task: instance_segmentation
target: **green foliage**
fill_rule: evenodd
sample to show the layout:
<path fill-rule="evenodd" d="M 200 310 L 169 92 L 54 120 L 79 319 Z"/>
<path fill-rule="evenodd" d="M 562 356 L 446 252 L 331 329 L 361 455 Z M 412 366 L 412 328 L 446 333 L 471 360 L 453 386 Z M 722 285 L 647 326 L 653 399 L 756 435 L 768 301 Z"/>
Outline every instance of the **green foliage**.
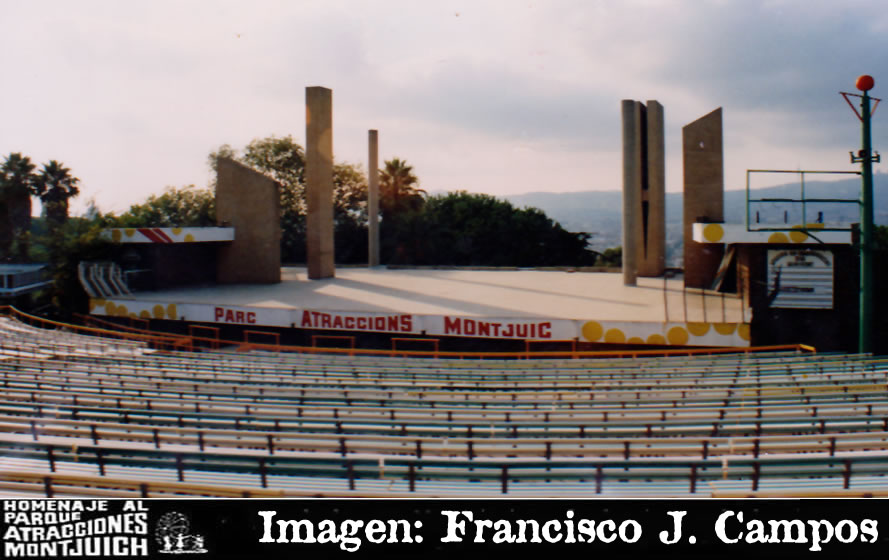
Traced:
<path fill-rule="evenodd" d="M 160 196 L 152 195 L 143 203 L 131 206 L 128 211 L 117 217 L 106 217 L 106 227 L 210 227 L 216 225 L 215 216 L 215 195 L 208 189 L 198 189 L 193 184 L 182 188 L 168 187 Z"/>
<path fill-rule="evenodd" d="M 36 178 L 34 185 L 34 192 L 40 198 L 51 230 L 62 227 L 68 219 L 68 209 L 69 199 L 78 195 L 79 191 L 77 185 L 80 180 L 70 174 L 70 169 L 55 160 L 51 160 L 48 164 L 44 164 L 43 168 Z"/>
<path fill-rule="evenodd" d="M 596 266 L 609 267 L 622 267 L 622 247 L 616 247 L 614 248 L 609 248 L 600 254 L 596 262 Z"/>
<path fill-rule="evenodd" d="M 13 257 L 25 263 L 29 259 L 31 213 L 32 209 L 31 197 L 34 193 L 37 176 L 33 173 L 35 166 L 27 156 L 23 156 L 19 153 L 10 153 L 0 168 L 0 259 Z"/>
<path fill-rule="evenodd" d="M 380 172 L 380 204 L 383 220 L 392 219 L 395 215 L 406 212 L 417 211 L 421 209 L 425 200 L 426 192 L 416 186 L 419 182 L 413 171 L 413 167 L 398 158 L 384 162 L 384 168 Z"/>
<path fill-rule="evenodd" d="M 517 209 L 507 202 L 488 195 L 457 192 L 428 198 L 420 209 L 407 211 L 398 218 L 392 230 L 392 236 L 384 240 L 384 255 L 393 263 L 407 263 L 421 265 L 493 266 L 587 266 L 593 264 L 595 257 L 586 247 L 589 234 L 568 232 L 536 208 Z"/>
<path fill-rule="evenodd" d="M 217 157 L 230 157 L 276 180 L 280 186 L 280 198 L 282 237 L 281 241 L 282 259 L 286 262 L 306 262 L 306 245 L 305 158 L 304 149 L 290 136 L 282 137 L 272 136 L 251 141 L 240 156 L 230 146 L 224 145 L 209 155 L 210 165 L 215 170 Z M 367 182 L 365 174 L 358 165 L 340 162 L 333 165 L 334 199 L 335 253 L 338 263 L 355 263 L 366 262 L 367 255 L 366 204 Z"/>
<path fill-rule="evenodd" d="M 71 175 L 70 170 L 56 160 L 45 163 L 39 173 L 34 173 L 35 167 L 30 158 L 17 153 L 11 153 L 6 159 L 0 171 L 0 258 L 8 259 L 14 255 L 19 261 L 29 261 L 31 238 L 30 234 L 32 205 L 31 196 L 40 197 L 50 231 L 63 227 L 68 218 L 68 201 L 79 194 L 78 184 L 79 179 Z"/>
<path fill-rule="evenodd" d="M 255 139 L 246 146 L 241 161 L 251 167 L 270 176 L 280 184 L 297 190 L 301 196 L 305 181 L 305 156 L 303 148 L 290 136 L 278 138 L 273 135 L 267 138 Z"/>
<path fill-rule="evenodd" d="M 335 255 L 337 262 L 357 264 L 367 262 L 368 255 L 367 210 L 367 196 L 368 188 L 366 175 L 359 166 L 346 163 L 336 163 L 333 170 L 334 204 Z"/>
<path fill-rule="evenodd" d="M 538 266 L 562 265 L 577 266 L 594 264 L 594 255 L 585 248 L 589 235 L 567 232 L 538 209 L 516 209 L 508 203 L 488 196 L 459 193 L 427 199 L 411 166 L 404 160 L 396 158 L 385 162 L 380 174 L 381 250 L 383 260 L 388 263 L 474 265 Z M 303 148 L 289 136 L 281 138 L 272 136 L 250 142 L 241 156 L 227 144 L 210 154 L 211 166 L 221 156 L 233 158 L 273 178 L 281 184 L 282 258 L 285 262 L 305 262 L 305 157 Z M 334 163 L 334 198 L 335 254 L 338 263 L 364 263 L 367 259 L 367 178 L 360 166 L 346 163 Z"/>
<path fill-rule="evenodd" d="M 100 219 L 90 220 L 82 218 L 72 218 L 64 224 L 49 231 L 46 242 L 50 257 L 51 273 L 54 281 L 51 297 L 54 307 L 60 312 L 66 315 L 72 312 L 88 313 L 88 298 L 79 281 L 77 272 L 79 263 L 85 260 L 109 260 L 120 247 L 99 236 L 104 226 Z"/>

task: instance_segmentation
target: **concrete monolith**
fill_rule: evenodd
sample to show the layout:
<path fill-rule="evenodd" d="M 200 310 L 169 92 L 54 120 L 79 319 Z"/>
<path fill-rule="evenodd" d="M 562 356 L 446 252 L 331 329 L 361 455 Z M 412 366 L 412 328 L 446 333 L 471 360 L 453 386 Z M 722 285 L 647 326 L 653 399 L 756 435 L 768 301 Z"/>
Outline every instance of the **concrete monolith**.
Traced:
<path fill-rule="evenodd" d="M 318 279 L 329 278 L 335 276 L 334 257 L 333 181 L 332 103 L 332 90 L 322 87 L 306 87 L 306 197 L 307 211 L 306 226 L 308 279 Z"/>
<path fill-rule="evenodd" d="M 684 179 L 683 202 L 684 278 L 686 287 L 710 288 L 714 279 L 723 255 L 723 245 L 695 242 L 692 237 L 692 223 L 723 222 L 723 153 L 722 108 L 718 109 L 683 127 L 683 171 Z"/>
<path fill-rule="evenodd" d="M 379 205 L 379 181 L 378 158 L 378 130 L 368 130 L 368 265 L 371 267 L 380 265 Z"/>

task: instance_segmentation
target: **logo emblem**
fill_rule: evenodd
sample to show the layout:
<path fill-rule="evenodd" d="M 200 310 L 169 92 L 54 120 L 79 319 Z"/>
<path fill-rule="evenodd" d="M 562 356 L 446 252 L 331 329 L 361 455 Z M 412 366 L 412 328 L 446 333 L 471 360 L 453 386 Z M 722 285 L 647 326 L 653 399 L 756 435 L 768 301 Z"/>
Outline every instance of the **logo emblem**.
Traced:
<path fill-rule="evenodd" d="M 204 545 L 204 536 L 190 533 L 190 523 L 188 517 L 176 511 L 164 514 L 157 522 L 155 533 L 155 539 L 160 547 L 159 553 L 174 554 L 199 554 L 208 552 Z"/>

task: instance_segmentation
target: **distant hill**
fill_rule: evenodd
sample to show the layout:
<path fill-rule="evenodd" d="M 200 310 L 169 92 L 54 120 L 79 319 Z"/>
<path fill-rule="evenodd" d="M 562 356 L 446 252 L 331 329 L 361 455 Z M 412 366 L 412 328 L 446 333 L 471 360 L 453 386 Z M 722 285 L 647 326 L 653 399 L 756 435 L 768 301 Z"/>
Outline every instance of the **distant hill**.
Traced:
<path fill-rule="evenodd" d="M 617 191 L 588 191 L 555 193 L 535 192 L 502 197 L 519 207 L 537 207 L 570 231 L 582 231 L 594 234 L 590 244 L 598 250 L 621 245 L 622 193 Z M 810 181 L 806 178 L 806 198 L 858 199 L 862 181 L 857 176 L 835 181 Z M 806 210 L 807 221 L 814 222 L 821 210 L 825 222 L 858 222 L 857 204 L 808 204 Z M 666 214 L 668 251 L 681 247 L 682 193 L 666 193 Z M 800 223 L 801 206 L 784 203 L 759 203 L 751 207 L 751 220 L 755 222 L 755 211 L 759 210 L 761 223 L 782 224 L 784 211 L 788 210 L 788 223 Z M 746 193 L 744 189 L 726 190 L 724 197 L 725 222 L 744 223 L 746 208 Z M 887 225 L 887 174 L 875 174 L 874 179 L 874 197 L 875 223 Z M 751 198 L 799 198 L 801 185 L 797 182 L 751 190 Z"/>

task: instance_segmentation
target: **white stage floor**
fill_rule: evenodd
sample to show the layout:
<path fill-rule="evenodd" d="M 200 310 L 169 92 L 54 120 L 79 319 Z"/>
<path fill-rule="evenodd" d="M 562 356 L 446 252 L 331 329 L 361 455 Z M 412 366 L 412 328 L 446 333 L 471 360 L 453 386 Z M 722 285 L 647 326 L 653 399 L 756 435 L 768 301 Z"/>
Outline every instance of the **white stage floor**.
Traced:
<path fill-rule="evenodd" d="M 133 296 L 141 300 L 289 309 L 307 308 L 334 311 L 452 315 L 468 317 L 513 317 L 656 322 L 700 322 L 743 323 L 742 302 L 732 295 L 702 294 L 698 289 L 683 294 L 682 278 L 668 279 L 665 286 L 663 278 L 638 278 L 638 286 L 623 286 L 622 274 L 532 270 L 337 268 L 335 279 L 308 280 L 305 268 L 282 268 L 282 283 L 270 285 L 225 285 L 138 293 Z"/>

